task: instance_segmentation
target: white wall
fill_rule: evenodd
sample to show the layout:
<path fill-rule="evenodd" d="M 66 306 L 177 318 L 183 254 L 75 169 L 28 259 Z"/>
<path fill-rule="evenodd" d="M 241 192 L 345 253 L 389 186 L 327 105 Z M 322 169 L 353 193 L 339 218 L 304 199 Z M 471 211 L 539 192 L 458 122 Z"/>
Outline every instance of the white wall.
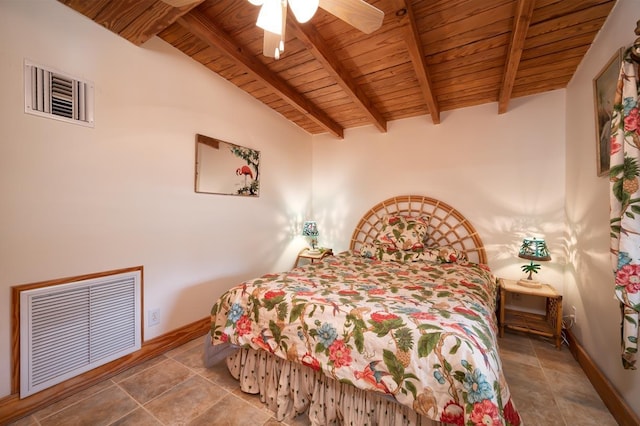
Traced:
<path fill-rule="evenodd" d="M 289 268 L 302 241 L 297 236 L 299 222 L 309 217 L 311 201 L 320 227 L 320 244 L 346 250 L 354 226 L 367 208 L 392 195 L 415 193 L 437 197 L 459 209 L 475 224 L 487 248 L 490 264 L 497 275 L 514 278 L 522 275 L 516 252 L 523 235 L 533 233 L 547 237 L 553 260 L 544 264 L 539 276 L 564 293 L 565 306 L 577 306 L 579 319 L 574 331 L 596 362 L 632 406 L 640 406 L 640 383 L 619 366 L 618 317 L 608 259 L 608 181 L 596 177 L 591 80 L 617 47 L 632 42 L 640 2 L 621 0 L 566 91 L 558 91 L 511 101 L 508 114 L 498 115 L 496 103 L 441 114 L 442 124 L 434 126 L 426 116 L 389 123 L 389 131 L 383 134 L 370 126 L 347 131 L 343 142 L 325 134 L 312 138 L 225 81 L 156 38 L 138 48 L 53 0 L 0 0 L 0 77 L 6 86 L 0 99 L 0 292 L 0 397 L 9 394 L 10 374 L 10 287 L 14 285 L 143 264 L 145 268 L 145 305 L 161 309 L 162 324 L 144 331 L 148 339 L 206 316 L 215 297 L 231 284 L 267 271 Z M 24 58 L 94 81 L 96 85 L 96 128 L 89 129 L 23 114 L 22 66 Z M 194 139 L 196 132 L 262 150 L 261 196 L 256 199 L 193 193 Z M 565 230 L 565 207 L 569 224 Z"/>
<path fill-rule="evenodd" d="M 620 359 L 620 317 L 619 304 L 614 298 L 614 282 L 609 255 L 609 181 L 607 177 L 596 177 L 596 141 L 592 81 L 618 48 L 632 44 L 636 37 L 634 31 L 640 12 L 640 2 L 633 0 L 619 0 L 588 53 L 583 60 L 567 89 L 567 142 L 566 187 L 567 234 L 570 265 L 566 271 L 564 301 L 565 307 L 575 306 L 577 311 L 577 322 L 573 331 L 591 357 L 629 404 L 640 416 L 640 377 L 638 372 L 623 370 Z"/>
<path fill-rule="evenodd" d="M 157 38 L 138 48 L 54 0 L 1 0 L 0 5 L 0 81 L 4 82 L 0 106 L 0 398 L 10 393 L 10 286 L 138 265 L 144 265 L 144 306 L 161 310 L 161 325 L 145 329 L 146 340 L 207 316 L 216 297 L 232 284 L 266 272 L 290 268 L 299 247 L 306 243 L 297 235 L 299 222 L 309 215 L 311 183 L 311 137 L 232 85 Z M 95 82 L 95 129 L 24 114 L 22 69 L 24 58 Z M 194 193 L 195 133 L 202 134 L 260 150 L 262 169 L 259 199 Z"/>
<path fill-rule="evenodd" d="M 391 122 L 385 134 L 370 126 L 346 131 L 344 142 L 322 135 L 313 137 L 313 211 L 319 223 L 320 244 L 339 250 L 347 249 L 353 229 L 367 209 L 391 196 L 411 194 L 428 195 L 446 202 L 456 208 L 475 225 L 486 247 L 490 265 L 497 275 L 508 278 L 523 277 L 520 266 L 528 262 L 518 258 L 517 253 L 524 235 L 533 234 L 546 237 L 553 261 L 544 263 L 537 278 L 552 284 L 561 292 L 564 263 L 564 166 L 565 160 L 564 137 L 564 90 L 540 95 L 512 100 L 507 114 L 498 115 L 495 103 L 443 113 L 441 125 L 433 125 L 429 117 L 419 117 Z"/>

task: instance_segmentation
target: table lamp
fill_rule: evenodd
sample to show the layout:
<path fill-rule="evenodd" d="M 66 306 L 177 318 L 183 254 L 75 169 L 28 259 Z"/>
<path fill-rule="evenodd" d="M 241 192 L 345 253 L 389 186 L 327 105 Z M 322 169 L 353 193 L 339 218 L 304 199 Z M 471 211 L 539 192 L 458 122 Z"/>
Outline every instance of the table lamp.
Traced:
<path fill-rule="evenodd" d="M 532 279 L 532 274 L 537 273 L 540 268 L 540 264 L 534 263 L 534 261 L 547 261 L 551 260 L 546 244 L 545 240 L 541 238 L 528 237 L 524 238 L 518 254 L 518 257 L 530 260 L 530 264 L 521 266 L 521 269 L 529 274 L 526 279 L 520 279 L 517 283 L 522 286 L 533 288 L 541 288 L 541 283 Z"/>
<path fill-rule="evenodd" d="M 317 248 L 317 237 L 319 234 L 316 221 L 305 221 L 303 225 L 302 231 L 302 235 L 310 238 L 311 247 L 313 247 L 309 251 L 310 254 L 317 254 L 321 252 Z"/>

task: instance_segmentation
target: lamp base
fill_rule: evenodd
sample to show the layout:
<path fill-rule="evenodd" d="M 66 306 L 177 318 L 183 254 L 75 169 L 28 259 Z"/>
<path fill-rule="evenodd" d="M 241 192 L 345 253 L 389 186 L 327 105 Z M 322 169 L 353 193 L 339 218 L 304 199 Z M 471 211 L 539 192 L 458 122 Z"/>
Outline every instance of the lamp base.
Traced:
<path fill-rule="evenodd" d="M 307 249 L 307 253 L 311 255 L 317 255 L 321 254 L 321 250 L 317 248 L 309 248 L 311 249 Z"/>
<path fill-rule="evenodd" d="M 524 287 L 533 288 L 540 288 L 543 286 L 540 282 L 532 280 L 526 279 L 521 279 L 516 283 L 519 285 Z"/>

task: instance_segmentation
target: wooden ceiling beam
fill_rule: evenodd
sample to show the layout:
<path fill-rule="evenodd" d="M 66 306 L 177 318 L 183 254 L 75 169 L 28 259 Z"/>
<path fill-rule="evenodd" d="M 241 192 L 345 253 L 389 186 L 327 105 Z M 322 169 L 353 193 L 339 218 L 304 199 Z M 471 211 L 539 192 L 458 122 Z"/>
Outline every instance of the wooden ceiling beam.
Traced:
<path fill-rule="evenodd" d="M 294 19 L 288 19 L 289 26 L 294 30 L 296 37 L 305 45 L 327 73 L 331 76 L 355 104 L 364 111 L 368 119 L 382 132 L 387 132 L 387 121 L 382 115 L 374 106 L 371 100 L 366 96 L 364 92 L 337 58 L 312 24 L 301 25 Z"/>
<path fill-rule="evenodd" d="M 532 18 L 535 4 L 535 0 L 518 0 L 516 7 L 516 13 L 514 17 L 514 26 L 510 46 L 508 51 L 500 90 L 498 100 L 498 113 L 503 115 L 507 110 L 508 104 L 511 97 L 515 81 L 528 31 Z"/>
<path fill-rule="evenodd" d="M 334 121 L 323 111 L 303 96 L 284 81 L 271 72 L 264 64 L 248 53 L 240 46 L 226 33 L 211 23 L 205 15 L 197 11 L 193 11 L 177 19 L 177 23 L 190 31 L 193 35 L 209 45 L 222 51 L 255 78 L 275 92 L 279 96 L 314 122 L 319 125 L 338 138 L 344 138 L 344 128 Z"/>
<path fill-rule="evenodd" d="M 131 42 L 139 46 L 158 34 L 173 24 L 179 18 L 201 4 L 205 0 L 191 0 L 184 2 L 175 1 L 173 6 L 169 0 L 165 1 L 155 1 L 151 8 L 147 9 L 122 31 L 119 34 Z"/>
<path fill-rule="evenodd" d="M 57 0 L 60 2 L 93 20 L 107 29 L 117 34 L 138 46 L 160 33 L 174 23 L 177 19 L 202 3 L 205 0 L 148 0 L 144 2 L 140 1 L 84 0 Z"/>
<path fill-rule="evenodd" d="M 424 51 L 420 38 L 413 10 L 410 1 L 404 0 L 394 0 L 394 4 L 399 23 L 404 34 L 407 47 L 425 102 L 429 110 L 433 124 L 440 124 L 440 111 L 437 100 L 434 94 L 427 63 L 425 58 Z"/>

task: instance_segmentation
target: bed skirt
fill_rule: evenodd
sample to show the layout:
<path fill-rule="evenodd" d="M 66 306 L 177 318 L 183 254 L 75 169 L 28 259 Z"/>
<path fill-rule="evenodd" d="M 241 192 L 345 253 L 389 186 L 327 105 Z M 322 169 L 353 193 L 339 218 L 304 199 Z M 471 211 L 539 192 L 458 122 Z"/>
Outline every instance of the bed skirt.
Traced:
<path fill-rule="evenodd" d="M 274 413 L 277 420 L 282 421 L 300 415 L 308 415 L 311 425 L 417 425 L 422 426 L 447 425 L 421 416 L 408 407 L 402 405 L 381 394 L 360 390 L 349 384 L 343 384 L 309 367 L 281 359 L 267 352 L 250 349 L 241 349 L 226 358 L 227 367 L 233 377 L 239 380 L 241 390 L 246 393 L 260 394 L 260 399 Z"/>

